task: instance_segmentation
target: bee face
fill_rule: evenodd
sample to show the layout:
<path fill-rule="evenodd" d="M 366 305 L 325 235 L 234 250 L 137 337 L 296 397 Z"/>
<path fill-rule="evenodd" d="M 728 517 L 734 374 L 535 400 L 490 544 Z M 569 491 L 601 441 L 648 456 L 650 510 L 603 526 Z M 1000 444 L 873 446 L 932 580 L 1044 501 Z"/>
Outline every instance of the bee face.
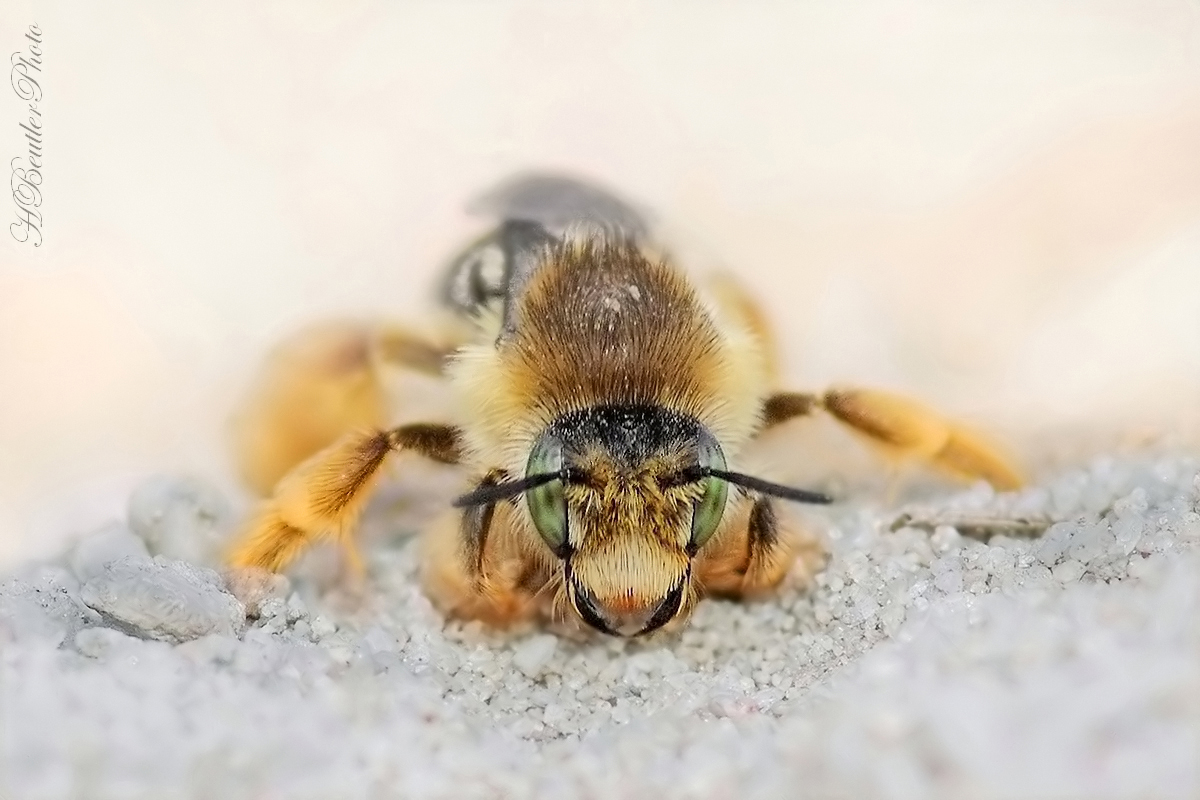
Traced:
<path fill-rule="evenodd" d="M 564 415 L 545 430 L 530 453 L 525 477 L 558 476 L 526 493 L 527 508 L 538 534 L 560 560 L 565 594 L 582 621 L 606 633 L 629 636 L 651 632 L 690 610 L 693 600 L 691 565 L 694 554 L 715 532 L 723 515 L 727 491 L 726 482 L 699 474 L 706 467 L 724 468 L 724 459 L 717 441 L 695 420 L 660 406 L 601 406 Z"/>

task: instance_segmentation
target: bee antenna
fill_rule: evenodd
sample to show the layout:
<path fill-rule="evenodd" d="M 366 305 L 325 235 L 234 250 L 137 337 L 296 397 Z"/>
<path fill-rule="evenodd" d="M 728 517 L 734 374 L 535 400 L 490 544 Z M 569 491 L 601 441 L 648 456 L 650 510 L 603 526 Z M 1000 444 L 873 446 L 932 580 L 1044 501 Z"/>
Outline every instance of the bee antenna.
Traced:
<path fill-rule="evenodd" d="M 453 503 L 453 507 L 462 508 L 492 504 L 501 500 L 507 499 L 555 480 L 564 479 L 564 474 L 561 472 L 543 473 L 527 476 L 522 479 L 495 484 L 483 484 L 472 491 L 457 498 Z"/>
<path fill-rule="evenodd" d="M 833 498 L 826 494 L 777 484 L 755 477 L 743 474 L 710 467 L 705 467 L 700 470 L 709 475 L 760 493 L 796 502 L 818 504 L 828 504 L 833 502 Z"/>

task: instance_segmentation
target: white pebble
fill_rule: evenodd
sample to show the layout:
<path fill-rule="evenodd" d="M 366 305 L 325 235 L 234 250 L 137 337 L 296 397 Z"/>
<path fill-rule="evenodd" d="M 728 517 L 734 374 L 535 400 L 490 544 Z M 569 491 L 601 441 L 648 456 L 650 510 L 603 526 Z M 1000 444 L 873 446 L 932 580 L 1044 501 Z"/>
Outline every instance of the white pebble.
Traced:
<path fill-rule="evenodd" d="M 135 489 L 128 502 L 128 518 L 130 529 L 144 540 L 150 553 L 204 565 L 217 565 L 233 518 L 231 509 L 222 494 L 207 482 L 192 476 L 157 475 L 147 480 Z"/>
<path fill-rule="evenodd" d="M 72 572 L 79 581 L 84 582 L 101 573 L 106 566 L 112 562 L 127 557 L 133 557 L 149 560 L 150 556 L 144 542 L 119 523 L 114 523 L 80 540 L 72 550 L 69 559 Z"/>
<path fill-rule="evenodd" d="M 202 570 L 187 564 L 158 557 L 151 561 L 128 557 L 106 565 L 102 573 L 82 585 L 81 596 L 83 602 L 114 623 L 143 637 L 179 642 L 212 633 L 232 634 L 240 630 L 245 620 L 244 606 L 223 589 L 220 577 L 209 570 Z"/>
<path fill-rule="evenodd" d="M 1068 559 L 1055 567 L 1052 571 L 1053 577 L 1062 584 L 1067 584 L 1076 582 L 1082 577 L 1085 571 L 1085 566 L 1078 561 L 1072 559 Z"/>
<path fill-rule="evenodd" d="M 333 635 L 337 630 L 336 624 L 323 615 L 319 615 L 311 620 L 311 626 L 312 634 L 316 639 L 321 640 Z"/>
<path fill-rule="evenodd" d="M 962 572 L 955 570 L 948 570 L 937 575 L 934 580 L 934 586 L 941 591 L 951 595 L 961 591 L 964 584 L 964 580 Z"/>
<path fill-rule="evenodd" d="M 77 650 L 84 655 L 93 658 L 103 658 L 123 648 L 127 648 L 140 640 L 115 630 L 100 627 L 82 629 L 75 634 L 74 643 Z"/>
<path fill-rule="evenodd" d="M 513 664 L 528 677 L 535 678 L 539 676 L 553 655 L 557 647 L 557 637 L 547 634 L 532 636 L 520 644 L 513 654 Z"/>

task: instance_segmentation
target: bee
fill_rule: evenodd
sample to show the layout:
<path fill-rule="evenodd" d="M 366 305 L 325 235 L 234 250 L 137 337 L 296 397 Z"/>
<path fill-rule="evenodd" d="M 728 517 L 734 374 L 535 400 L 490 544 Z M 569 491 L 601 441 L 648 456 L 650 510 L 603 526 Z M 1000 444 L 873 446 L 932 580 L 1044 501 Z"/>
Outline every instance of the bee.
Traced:
<path fill-rule="evenodd" d="M 350 564 L 363 568 L 353 532 L 388 456 L 405 451 L 463 469 L 471 485 L 424 534 L 422 580 L 429 597 L 449 615 L 502 626 L 536 617 L 621 637 L 682 626 L 703 596 L 753 598 L 768 594 L 790 573 L 804 582 L 824 563 L 820 539 L 791 520 L 784 503 L 830 503 L 822 492 L 785 486 L 739 468 L 746 447 L 795 418 L 825 413 L 884 450 L 968 479 L 984 478 L 1000 489 L 1016 488 L 1022 479 L 1008 459 L 982 437 L 905 397 L 867 388 L 792 393 L 775 387 L 773 346 L 765 317 L 749 297 L 726 280 L 706 287 L 690 279 L 655 238 L 644 214 L 613 194 L 577 179 L 529 174 L 505 182 L 475 206 L 500 222 L 452 262 L 441 288 L 442 305 L 458 322 L 455 335 L 428 335 L 392 326 L 332 326 L 311 331 L 281 351 L 241 419 L 238 454 L 244 476 L 269 497 L 238 534 L 229 555 L 230 566 L 281 571 L 316 540 L 333 539 L 345 548 Z M 451 421 L 388 426 L 381 368 L 395 366 L 445 378 L 452 398 Z"/>

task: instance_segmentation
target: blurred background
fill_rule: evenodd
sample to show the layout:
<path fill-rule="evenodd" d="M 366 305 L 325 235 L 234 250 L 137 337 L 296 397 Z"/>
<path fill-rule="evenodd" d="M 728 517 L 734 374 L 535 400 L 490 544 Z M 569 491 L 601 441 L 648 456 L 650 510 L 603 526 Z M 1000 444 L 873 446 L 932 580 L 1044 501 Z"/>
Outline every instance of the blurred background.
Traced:
<path fill-rule="evenodd" d="M 469 198 L 516 170 L 544 167 L 589 176 L 644 205 L 761 294 L 778 325 L 791 384 L 804 389 L 845 381 L 908 391 L 1017 441 L 1032 460 L 1054 439 L 1090 450 L 1196 438 L 1200 401 L 1200 5 L 1193 0 L 926 2 L 576 4 L 509 2 L 66 3 L 2 0 L 0 51 L 17 52 L 31 22 L 44 31 L 45 245 L 35 250 L 2 235 L 0 277 L 0 564 L 56 550 L 64 539 L 121 514 L 129 488 L 151 472 L 183 469 L 233 487 L 225 436 L 228 415 L 271 344 L 305 323 L 336 315 L 420 319 L 443 261 L 484 224 L 462 213 Z M 7 86 L 0 93 L 0 156 L 23 155 L 22 105 Z"/>

